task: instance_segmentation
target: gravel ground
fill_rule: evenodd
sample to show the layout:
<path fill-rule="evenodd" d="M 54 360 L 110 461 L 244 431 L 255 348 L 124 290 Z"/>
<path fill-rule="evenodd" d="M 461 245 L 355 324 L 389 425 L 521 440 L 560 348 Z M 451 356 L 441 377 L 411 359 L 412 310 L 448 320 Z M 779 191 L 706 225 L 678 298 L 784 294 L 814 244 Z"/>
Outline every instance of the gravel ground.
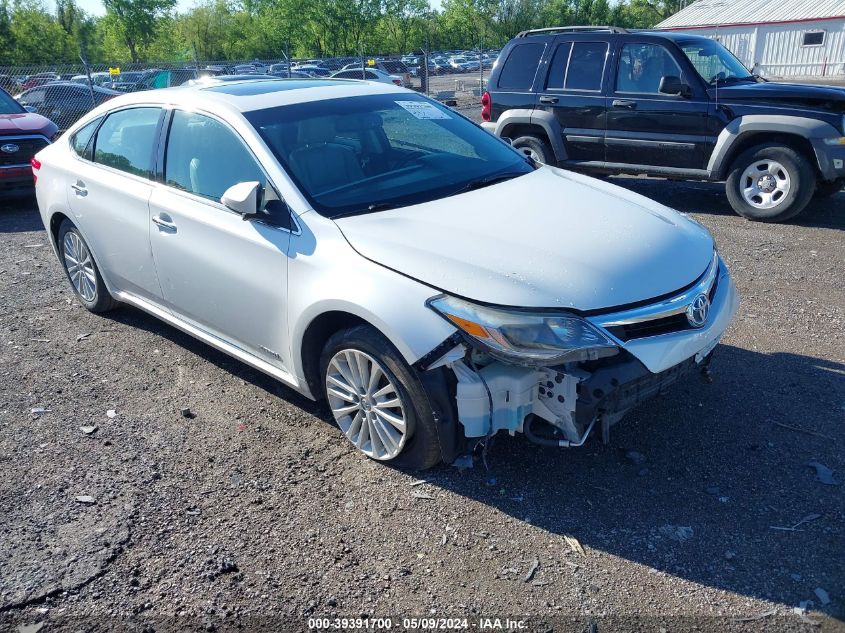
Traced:
<path fill-rule="evenodd" d="M 614 181 L 688 212 L 711 229 L 743 295 L 741 311 L 716 353 L 713 384 L 690 382 L 632 412 L 611 434 L 609 446 L 594 438 L 577 451 L 540 448 L 520 437 L 499 437 L 484 464 L 462 471 L 448 465 L 425 473 L 404 473 L 367 460 L 352 449 L 321 407 L 132 307 L 102 317 L 90 314 L 74 301 L 31 201 L 1 208 L 0 273 L 0 630 L 41 631 L 307 630 L 309 617 L 391 616 L 397 629 L 405 616 L 467 617 L 470 628 L 481 628 L 485 618 L 525 618 L 530 631 L 845 630 L 845 507 L 842 485 L 825 485 L 809 463 L 817 461 L 845 480 L 845 286 L 845 194 L 820 204 L 790 225 L 750 223 L 732 214 L 718 185 L 620 177 Z M 187 406 L 196 417 L 179 415 Z M 806 614 L 794 611 L 805 600 Z"/>

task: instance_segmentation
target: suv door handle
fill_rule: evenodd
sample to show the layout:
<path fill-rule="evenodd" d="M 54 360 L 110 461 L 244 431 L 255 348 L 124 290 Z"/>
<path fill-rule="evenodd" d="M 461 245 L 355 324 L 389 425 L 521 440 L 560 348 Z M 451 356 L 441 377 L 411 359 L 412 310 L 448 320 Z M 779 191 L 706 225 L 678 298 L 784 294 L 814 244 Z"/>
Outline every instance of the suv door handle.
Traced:
<path fill-rule="evenodd" d="M 152 222 L 162 229 L 169 232 L 176 232 L 177 228 L 175 224 L 157 215 L 152 217 Z"/>
<path fill-rule="evenodd" d="M 558 102 L 558 97 L 552 96 L 541 96 L 539 99 L 540 103 L 544 103 L 553 104 Z"/>
<path fill-rule="evenodd" d="M 633 109 L 636 108 L 636 102 L 631 100 L 619 99 L 621 100 L 612 100 L 612 107 L 625 108 Z"/>
<path fill-rule="evenodd" d="M 76 183 L 71 185 L 71 188 L 78 197 L 84 197 L 88 195 L 88 191 L 85 187 L 84 183 L 81 181 L 77 181 Z"/>

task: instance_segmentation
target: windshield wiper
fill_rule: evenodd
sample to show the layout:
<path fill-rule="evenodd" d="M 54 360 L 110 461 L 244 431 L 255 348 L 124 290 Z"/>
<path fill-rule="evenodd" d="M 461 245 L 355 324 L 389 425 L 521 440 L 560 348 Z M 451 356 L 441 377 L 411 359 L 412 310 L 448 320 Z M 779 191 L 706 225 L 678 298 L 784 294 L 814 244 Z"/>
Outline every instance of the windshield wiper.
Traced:
<path fill-rule="evenodd" d="M 472 181 L 467 183 L 457 190 L 449 195 L 456 195 L 485 187 L 500 182 L 508 180 L 524 175 L 530 172 L 509 172 L 497 174 Z"/>

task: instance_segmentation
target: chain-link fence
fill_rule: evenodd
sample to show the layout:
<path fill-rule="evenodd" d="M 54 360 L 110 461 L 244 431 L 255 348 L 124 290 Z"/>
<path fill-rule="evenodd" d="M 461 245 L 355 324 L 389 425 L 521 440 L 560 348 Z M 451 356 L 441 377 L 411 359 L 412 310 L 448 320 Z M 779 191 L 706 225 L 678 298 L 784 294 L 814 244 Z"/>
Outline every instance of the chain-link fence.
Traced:
<path fill-rule="evenodd" d="M 117 64 L 44 64 L 36 66 L 0 67 L 0 86 L 15 97 L 28 109 L 39 113 L 54 121 L 63 131 L 92 108 L 119 94 L 181 85 L 262 77 L 303 79 L 333 77 L 391 83 L 421 92 L 451 105 L 467 105 L 478 102 L 499 51 L 458 51 L 422 52 L 401 56 L 364 56 L 324 58 L 175 63 Z"/>

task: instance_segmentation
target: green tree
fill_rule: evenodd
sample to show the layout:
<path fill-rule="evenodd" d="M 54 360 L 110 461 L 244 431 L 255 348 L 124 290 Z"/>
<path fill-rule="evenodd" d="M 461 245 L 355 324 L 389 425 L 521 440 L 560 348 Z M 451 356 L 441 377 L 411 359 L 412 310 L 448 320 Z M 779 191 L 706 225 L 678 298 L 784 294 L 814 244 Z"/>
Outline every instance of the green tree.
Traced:
<path fill-rule="evenodd" d="M 161 18 L 169 14 L 175 5 L 177 0 L 103 0 L 103 4 L 106 9 L 107 17 L 111 17 L 113 25 L 129 51 L 132 63 L 140 61 L 139 51 L 148 46 L 154 37 Z"/>

